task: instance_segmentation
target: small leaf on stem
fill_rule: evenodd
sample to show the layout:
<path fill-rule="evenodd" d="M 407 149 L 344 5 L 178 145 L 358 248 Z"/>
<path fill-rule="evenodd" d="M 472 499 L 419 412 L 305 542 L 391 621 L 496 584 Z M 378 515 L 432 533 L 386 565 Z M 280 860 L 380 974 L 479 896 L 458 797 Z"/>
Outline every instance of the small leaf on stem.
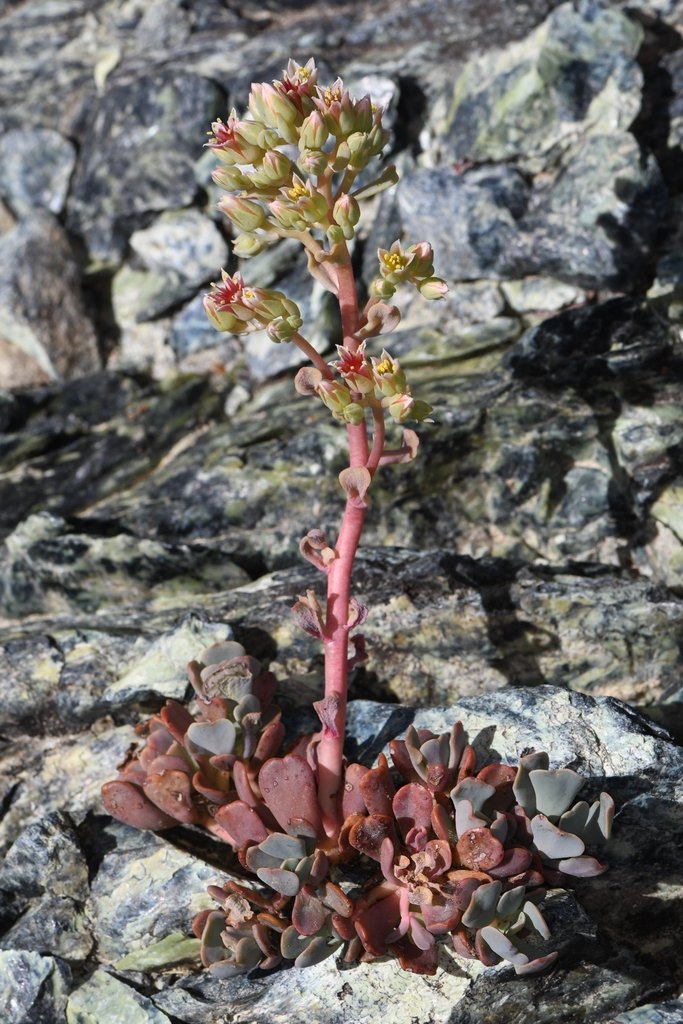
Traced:
<path fill-rule="evenodd" d="M 363 466 L 354 466 L 343 470 L 339 475 L 339 480 L 350 504 L 358 508 L 368 508 L 368 503 L 365 497 L 371 483 L 371 473 Z"/>

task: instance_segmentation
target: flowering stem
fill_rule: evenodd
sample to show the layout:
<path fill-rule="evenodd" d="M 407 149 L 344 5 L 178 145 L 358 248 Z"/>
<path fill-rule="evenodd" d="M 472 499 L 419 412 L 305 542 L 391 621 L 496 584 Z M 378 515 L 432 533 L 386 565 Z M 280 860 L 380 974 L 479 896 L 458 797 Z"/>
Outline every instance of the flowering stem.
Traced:
<path fill-rule="evenodd" d="M 297 347 L 321 372 L 326 379 L 333 379 L 334 374 L 327 363 L 312 345 L 298 331 L 292 336 L 291 340 Z"/>
<path fill-rule="evenodd" d="M 323 728 L 318 750 L 318 800 L 322 811 L 324 828 L 328 836 L 337 837 L 341 823 L 340 802 L 343 773 L 343 750 L 345 730 L 348 681 L 348 625 L 352 570 L 366 516 L 366 507 L 349 499 L 346 503 L 336 547 L 338 557 L 332 562 L 328 575 L 325 638 L 325 697 L 336 704 L 335 730 Z M 355 336 L 359 326 L 359 315 L 355 281 L 348 248 L 344 244 L 340 249 L 340 261 L 337 266 L 339 285 L 338 298 L 341 314 L 344 346 L 357 348 L 358 341 Z M 368 439 L 365 421 L 358 424 L 347 424 L 350 467 L 365 466 L 368 461 Z"/>

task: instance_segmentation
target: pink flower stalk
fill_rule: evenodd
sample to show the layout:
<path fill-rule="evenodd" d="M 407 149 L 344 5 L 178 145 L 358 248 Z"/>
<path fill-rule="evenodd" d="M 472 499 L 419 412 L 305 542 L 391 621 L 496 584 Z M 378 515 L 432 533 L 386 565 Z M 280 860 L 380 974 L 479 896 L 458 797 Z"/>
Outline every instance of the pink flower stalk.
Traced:
<path fill-rule="evenodd" d="M 313 60 L 303 65 L 290 61 L 280 81 L 252 85 L 245 120 L 232 111 L 227 122 L 214 122 L 212 148 L 223 163 L 213 179 L 228 192 L 219 205 L 238 230 L 234 251 L 245 259 L 278 238 L 297 238 L 307 251 L 310 274 L 335 295 L 340 307 L 343 341 L 337 350 L 339 358 L 329 365 L 300 332 L 302 320 L 298 307 L 279 292 L 246 286 L 241 274 L 226 275 L 205 299 L 206 313 L 217 328 L 239 334 L 263 328 L 274 342 L 294 342 L 313 364 L 300 370 L 295 385 L 300 394 L 317 396 L 347 429 L 349 462 L 338 478 L 347 499 L 336 543 L 309 540 L 320 531 L 309 531 L 301 550 L 327 576 L 327 597 L 323 607 L 311 592 L 294 607 L 303 628 L 323 641 L 325 652 L 325 687 L 323 699 L 316 703 L 322 726 L 315 749 L 317 789 L 322 825 L 332 848 L 338 842 L 342 816 L 343 753 L 349 668 L 364 657 L 364 641 L 352 631 L 363 622 L 352 594 L 352 570 L 367 511 L 369 490 L 379 465 L 410 460 L 417 452 L 417 436 L 407 430 L 400 448 L 385 447 L 385 414 L 397 422 L 424 420 L 432 409 L 424 402 L 414 399 L 400 364 L 384 351 L 377 357 L 366 354 L 367 340 L 394 329 L 401 319 L 398 309 L 383 302 L 402 282 L 412 283 L 428 298 L 441 298 L 447 286 L 433 275 L 433 252 L 426 241 L 403 249 L 399 240 L 379 253 L 379 277 L 363 310 L 359 309 L 356 282 L 348 243 L 354 239 L 363 199 L 391 186 L 397 180 L 394 168 L 387 168 L 352 193 L 357 174 L 382 152 L 390 135 L 382 126 L 382 113 L 366 95 L 355 101 L 341 79 L 321 87 Z"/>

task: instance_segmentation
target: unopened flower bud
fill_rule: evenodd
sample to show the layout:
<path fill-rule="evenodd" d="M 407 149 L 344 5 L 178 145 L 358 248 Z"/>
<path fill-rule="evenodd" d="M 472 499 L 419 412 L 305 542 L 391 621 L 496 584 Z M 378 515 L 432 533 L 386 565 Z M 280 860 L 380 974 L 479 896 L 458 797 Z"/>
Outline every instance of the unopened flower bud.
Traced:
<path fill-rule="evenodd" d="M 219 187 L 231 192 L 248 191 L 251 185 L 250 178 L 236 166 L 223 165 L 216 168 L 212 173 L 212 179 Z"/>
<path fill-rule="evenodd" d="M 334 204 L 332 216 L 335 223 L 343 229 L 345 238 L 348 239 L 352 238 L 354 234 L 354 229 L 360 218 L 360 207 L 357 201 L 351 196 L 347 194 L 343 194 Z"/>
<path fill-rule="evenodd" d="M 314 150 L 303 150 L 298 163 L 302 171 L 307 174 L 314 175 L 322 174 L 328 166 L 328 156 L 326 153 Z"/>
<path fill-rule="evenodd" d="M 322 150 L 329 137 L 329 133 L 322 115 L 320 111 L 316 109 L 305 119 L 301 127 L 299 135 L 299 144 L 303 149 Z"/>
<path fill-rule="evenodd" d="M 239 258 L 249 258 L 257 255 L 264 250 L 272 239 L 265 235 L 258 235 L 247 232 L 243 232 L 236 237 L 233 242 L 233 252 Z"/>
<path fill-rule="evenodd" d="M 435 277 L 431 277 L 419 283 L 418 287 L 421 294 L 425 299 L 432 300 L 442 299 L 448 290 L 446 283 L 442 279 Z"/>
<path fill-rule="evenodd" d="M 245 198 L 227 194 L 218 204 L 218 208 L 227 215 L 235 226 L 242 231 L 251 232 L 266 225 L 266 217 L 263 207 L 257 202 Z"/>

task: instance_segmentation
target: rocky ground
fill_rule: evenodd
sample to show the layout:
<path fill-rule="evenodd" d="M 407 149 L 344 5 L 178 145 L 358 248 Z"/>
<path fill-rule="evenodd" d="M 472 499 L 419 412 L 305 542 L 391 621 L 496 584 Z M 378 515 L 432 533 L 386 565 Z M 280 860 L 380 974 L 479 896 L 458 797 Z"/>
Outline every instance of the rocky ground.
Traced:
<path fill-rule="evenodd" d="M 320 2 L 185 0 L 0 0 L 0 855 L 0 1000 L 11 1024 L 215 1024 L 307 1020 L 321 1024 L 381 1021 L 391 1006 L 396 1022 L 662 1024 L 681 1020 L 683 701 L 683 345 L 683 5 L 675 0 L 634 3 L 436 0 Z M 201 297 L 221 266 L 235 267 L 203 143 L 210 120 L 245 102 L 250 82 L 276 78 L 290 55 L 303 62 L 312 54 L 322 71 L 387 104 L 400 183 L 371 206 L 356 254 L 359 273 L 369 282 L 377 248 L 398 238 L 431 240 L 450 295 L 434 305 L 398 295 L 405 316 L 391 346 L 436 414 L 414 463 L 386 470 L 376 486 L 356 587 L 372 608 L 365 631 L 371 660 L 354 678 L 350 737 L 367 759 L 412 720 L 445 729 L 459 716 L 482 750 L 513 761 L 525 747 L 545 747 L 554 765 L 571 765 L 613 794 L 619 807 L 607 874 L 554 901 L 547 913 L 563 955 L 551 975 L 515 980 L 505 969 L 475 970 L 447 955 L 436 979 L 411 978 L 389 963 L 340 972 L 334 964 L 236 982 L 216 982 L 198 969 L 188 924 L 226 863 L 224 852 L 181 829 L 160 836 L 136 832 L 104 816 L 98 792 L 132 741 L 132 725 L 170 697 L 186 697 L 185 662 L 231 632 L 283 680 L 279 701 L 292 717 L 320 692 L 318 645 L 293 627 L 287 609 L 315 578 L 297 555 L 301 533 L 316 525 L 335 533 L 345 436 L 339 425 L 292 390 L 296 354 L 286 345 L 216 334 L 203 316 Z M 304 309 L 309 337 L 331 354 L 337 331 L 334 309 L 309 282 L 297 251 L 284 243 L 240 267 L 251 284 L 281 287 Z"/>

